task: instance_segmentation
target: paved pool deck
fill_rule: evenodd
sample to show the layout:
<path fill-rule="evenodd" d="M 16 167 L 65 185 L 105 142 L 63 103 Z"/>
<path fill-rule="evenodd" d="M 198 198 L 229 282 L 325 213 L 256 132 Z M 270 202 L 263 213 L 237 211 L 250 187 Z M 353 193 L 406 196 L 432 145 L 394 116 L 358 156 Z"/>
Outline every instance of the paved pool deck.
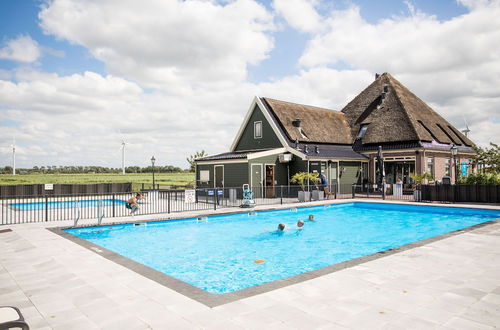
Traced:
<path fill-rule="evenodd" d="M 500 327 L 500 222 L 496 222 L 434 241 L 307 280 L 214 307 L 210 307 L 158 283 L 110 260 L 91 250 L 64 238 L 46 229 L 51 227 L 72 226 L 72 221 L 58 221 L 4 226 L 0 227 L 0 246 L 0 305 L 18 306 L 32 329 L 326 329 L 492 329 Z M 117 219 L 113 222 L 165 219 L 164 215 Z M 188 217 L 204 215 L 206 211 L 172 215 L 168 217 Z M 500 206 L 464 206 L 500 209 Z M 90 224 L 96 221 L 82 220 L 81 225 Z M 281 207 L 299 207 L 298 203 Z M 224 213 L 232 210 L 222 209 L 216 213 Z"/>

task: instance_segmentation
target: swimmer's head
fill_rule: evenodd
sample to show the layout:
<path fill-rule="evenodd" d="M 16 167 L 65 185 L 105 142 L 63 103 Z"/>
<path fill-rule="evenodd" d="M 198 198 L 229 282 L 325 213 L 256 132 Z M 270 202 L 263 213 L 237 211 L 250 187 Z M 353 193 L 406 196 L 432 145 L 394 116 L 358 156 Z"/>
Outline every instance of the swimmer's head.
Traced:
<path fill-rule="evenodd" d="M 312 215 L 309 215 L 308 219 L 310 220 L 314 220 L 314 215 L 310 214 Z"/>
<path fill-rule="evenodd" d="M 298 220 L 297 225 L 299 228 L 303 226 L 304 224 L 304 222 L 302 220 Z"/>
<path fill-rule="evenodd" d="M 278 230 L 281 231 L 283 231 L 285 227 L 286 226 L 282 223 L 281 222 L 278 226 Z"/>

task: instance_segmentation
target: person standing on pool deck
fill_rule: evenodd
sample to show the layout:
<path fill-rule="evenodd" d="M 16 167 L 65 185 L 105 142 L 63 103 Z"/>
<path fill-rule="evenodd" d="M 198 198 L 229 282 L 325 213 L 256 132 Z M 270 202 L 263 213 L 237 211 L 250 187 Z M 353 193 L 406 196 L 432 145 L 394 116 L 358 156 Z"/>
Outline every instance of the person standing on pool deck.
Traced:
<path fill-rule="evenodd" d="M 142 198 L 142 194 L 138 193 L 137 192 L 136 196 L 131 197 L 128 201 L 126 205 L 126 207 L 130 209 L 131 210 L 130 215 L 134 215 L 134 213 L 140 208 L 140 204 L 139 206 L 138 201 Z"/>

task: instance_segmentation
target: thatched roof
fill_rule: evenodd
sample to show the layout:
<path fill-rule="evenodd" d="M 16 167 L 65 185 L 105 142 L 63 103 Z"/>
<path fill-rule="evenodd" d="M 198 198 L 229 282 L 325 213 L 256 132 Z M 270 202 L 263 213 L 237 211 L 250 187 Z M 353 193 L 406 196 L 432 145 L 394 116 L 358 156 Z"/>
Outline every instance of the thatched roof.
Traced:
<path fill-rule="evenodd" d="M 423 141 L 430 142 L 435 141 L 439 143 L 472 146 L 473 142 L 438 114 L 419 98 L 388 73 L 384 73 L 342 109 L 351 128 L 351 134 L 355 140 L 362 125 L 368 125 L 366 133 L 362 139 L 363 144 L 398 142 L 407 141 Z M 387 93 L 382 103 L 382 95 L 385 84 L 387 88 Z"/>
<path fill-rule="evenodd" d="M 344 114 L 340 112 L 327 109 L 304 105 L 281 101 L 268 98 L 262 98 L 265 104 L 271 111 L 277 119 L 283 130 L 291 141 L 324 143 L 345 144 L 352 144 L 351 131 Z M 292 124 L 297 119 L 301 120 L 300 130 Z"/>

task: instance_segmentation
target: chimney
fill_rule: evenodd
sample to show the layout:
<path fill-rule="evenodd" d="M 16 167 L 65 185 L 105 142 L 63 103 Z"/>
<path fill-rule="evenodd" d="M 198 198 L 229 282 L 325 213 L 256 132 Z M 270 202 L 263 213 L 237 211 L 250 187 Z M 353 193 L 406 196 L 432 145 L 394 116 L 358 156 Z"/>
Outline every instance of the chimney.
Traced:
<path fill-rule="evenodd" d="M 376 73 L 375 74 L 375 80 L 379 78 L 380 76 L 380 74 Z"/>

